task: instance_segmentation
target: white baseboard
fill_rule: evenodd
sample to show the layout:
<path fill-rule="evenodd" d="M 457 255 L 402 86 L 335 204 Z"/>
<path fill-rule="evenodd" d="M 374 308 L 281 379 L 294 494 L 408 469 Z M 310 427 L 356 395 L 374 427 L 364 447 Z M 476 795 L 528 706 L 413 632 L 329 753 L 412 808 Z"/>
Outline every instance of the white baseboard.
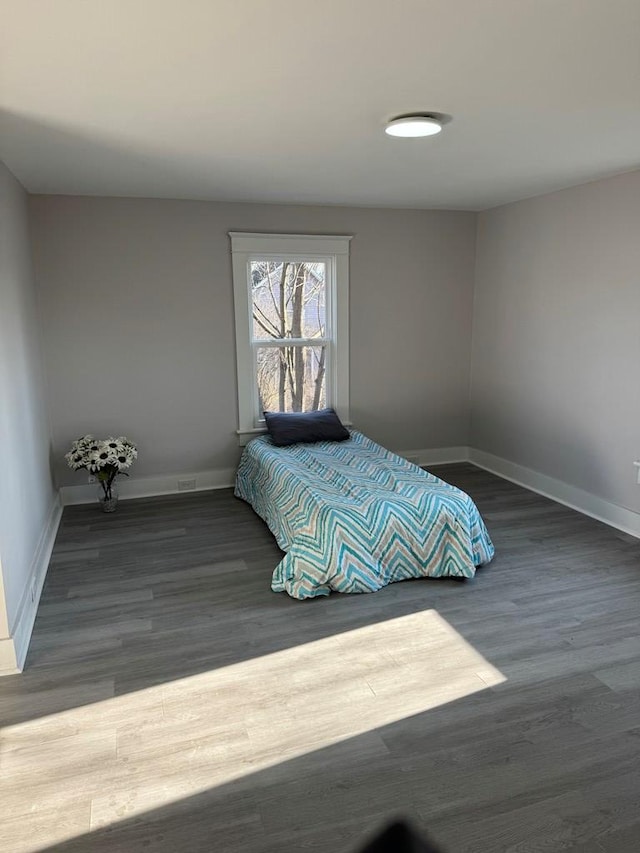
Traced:
<path fill-rule="evenodd" d="M 633 536 L 640 538 L 640 514 L 596 496 L 581 489 L 556 479 L 481 450 L 470 448 L 468 459 L 475 465 L 512 482 Z"/>
<path fill-rule="evenodd" d="M 226 488 L 233 486 L 235 477 L 235 468 L 229 469 L 214 469 L 206 471 L 171 474 L 134 478 L 119 477 L 117 481 L 119 496 L 121 500 L 175 494 L 188 494 L 198 491 Z M 86 484 L 63 486 L 60 491 L 63 506 L 92 503 L 97 502 L 98 490 L 98 484 Z M 179 488 L 178 480 L 195 480 L 197 488 L 184 490 Z"/>
<path fill-rule="evenodd" d="M 461 446 L 456 447 L 439 448 L 405 451 L 397 451 L 398 455 L 424 467 L 433 465 L 454 463 L 467 461 L 494 474 L 640 539 L 640 514 L 587 492 L 569 484 L 476 448 Z"/>
<path fill-rule="evenodd" d="M 39 540 L 31 565 L 29 574 L 17 612 L 14 623 L 10 628 L 10 638 L 0 641 L 0 675 L 10 674 L 22 671 L 27 654 L 38 606 L 45 580 L 51 554 L 62 515 L 62 505 L 58 494 L 56 494 L 51 506 L 48 518 Z"/>
<path fill-rule="evenodd" d="M 17 663 L 13 638 L 4 638 L 0 640 L 0 677 L 7 675 L 16 674 L 20 672 Z"/>
<path fill-rule="evenodd" d="M 421 466 L 455 463 L 469 461 L 469 448 L 465 446 L 449 447 L 402 451 L 395 451 L 397 455 L 402 457 Z"/>

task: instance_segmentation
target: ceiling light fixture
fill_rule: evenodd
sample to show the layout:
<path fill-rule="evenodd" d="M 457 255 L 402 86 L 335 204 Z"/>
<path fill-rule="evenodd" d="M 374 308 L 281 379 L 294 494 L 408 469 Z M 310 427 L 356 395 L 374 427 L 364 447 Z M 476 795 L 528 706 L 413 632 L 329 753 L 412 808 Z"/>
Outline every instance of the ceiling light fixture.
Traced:
<path fill-rule="evenodd" d="M 385 133 L 395 137 L 414 138 L 430 136 L 439 133 L 442 129 L 442 121 L 434 116 L 427 114 L 405 114 L 392 119 L 386 124 Z"/>

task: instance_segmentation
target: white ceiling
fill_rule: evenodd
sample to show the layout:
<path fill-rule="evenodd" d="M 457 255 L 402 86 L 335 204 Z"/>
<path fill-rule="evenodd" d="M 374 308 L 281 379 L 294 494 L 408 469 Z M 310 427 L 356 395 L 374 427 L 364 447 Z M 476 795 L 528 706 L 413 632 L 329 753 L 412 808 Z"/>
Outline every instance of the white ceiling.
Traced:
<path fill-rule="evenodd" d="M 30 192 L 411 207 L 480 209 L 640 166 L 640 0 L 108 0 L 3 0 L 0 86 L 2 113 L 0 156 Z M 411 110 L 443 112 L 453 117 L 439 136 L 424 140 L 392 140 L 382 132 L 386 118 Z"/>

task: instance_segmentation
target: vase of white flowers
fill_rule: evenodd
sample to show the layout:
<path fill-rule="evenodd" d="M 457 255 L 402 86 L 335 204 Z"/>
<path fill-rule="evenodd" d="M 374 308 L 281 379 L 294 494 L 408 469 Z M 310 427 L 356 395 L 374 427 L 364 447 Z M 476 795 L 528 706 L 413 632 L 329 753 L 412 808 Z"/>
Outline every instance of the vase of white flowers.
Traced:
<path fill-rule="evenodd" d="M 65 455 L 68 465 L 74 470 L 85 469 L 98 480 L 99 488 L 98 499 L 104 512 L 112 512 L 116 509 L 118 498 L 118 493 L 115 480 L 121 474 L 128 476 L 126 471 L 137 458 L 137 449 L 134 443 L 123 436 L 116 438 L 110 437 L 104 440 L 96 439 L 91 435 L 86 435 L 72 442 L 71 450 Z"/>

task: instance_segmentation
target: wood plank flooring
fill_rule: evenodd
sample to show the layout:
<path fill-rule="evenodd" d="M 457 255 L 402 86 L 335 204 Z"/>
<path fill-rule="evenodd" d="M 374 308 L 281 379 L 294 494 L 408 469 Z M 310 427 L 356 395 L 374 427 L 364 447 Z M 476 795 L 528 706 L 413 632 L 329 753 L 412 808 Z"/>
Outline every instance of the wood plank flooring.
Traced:
<path fill-rule="evenodd" d="M 640 542 L 467 464 L 433 470 L 470 493 L 478 503 L 496 545 L 497 557 L 471 581 L 423 580 L 400 583 L 374 594 L 298 602 L 269 591 L 270 574 L 281 555 L 266 527 L 230 490 L 123 502 L 114 515 L 102 515 L 95 506 L 65 508 L 24 674 L 0 679 L 0 849 L 6 853 L 140 851 L 155 853 L 355 852 L 369 835 L 393 816 L 404 815 L 450 853 L 520 853 L 565 850 L 587 853 L 638 853 L 640 843 Z"/>

